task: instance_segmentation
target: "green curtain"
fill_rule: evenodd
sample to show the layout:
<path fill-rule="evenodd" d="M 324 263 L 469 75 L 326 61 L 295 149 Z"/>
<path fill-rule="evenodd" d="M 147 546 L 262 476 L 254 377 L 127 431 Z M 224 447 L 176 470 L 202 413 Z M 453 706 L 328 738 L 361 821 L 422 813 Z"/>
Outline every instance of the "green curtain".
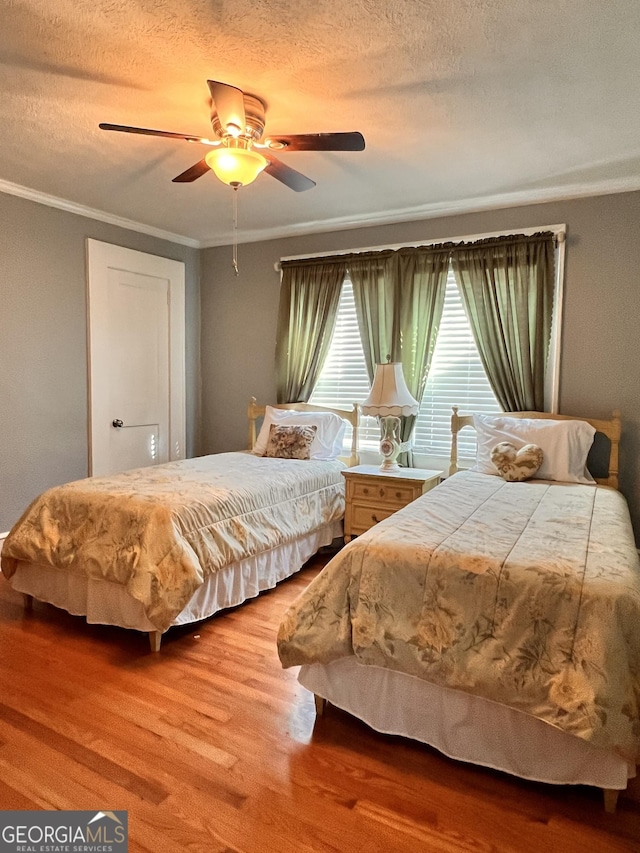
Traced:
<path fill-rule="evenodd" d="M 443 308 L 450 252 L 449 248 L 437 246 L 405 249 L 383 253 L 372 253 L 349 260 L 348 268 L 353 287 L 356 310 L 369 378 L 372 382 L 376 363 L 385 363 L 389 355 L 394 362 L 401 362 L 408 389 L 417 400 L 421 400 L 427 378 Z M 402 417 L 401 437 L 403 442 L 408 442 L 415 425 L 415 416 Z M 400 465 L 411 466 L 413 461 L 412 451 L 404 451 L 399 458 Z"/>
<path fill-rule="evenodd" d="M 399 308 L 400 358 L 407 387 L 416 400 L 421 401 L 426 384 L 443 310 L 449 265 L 450 251 L 442 248 L 401 250 L 397 254 L 397 289 Z M 408 443 L 415 426 L 416 416 L 402 417 L 401 440 Z M 399 455 L 399 464 L 413 468 L 413 454 L 410 449 Z"/>
<path fill-rule="evenodd" d="M 555 267 L 554 257 L 555 243 L 551 231 L 528 236 L 521 235 L 507 238 L 492 238 L 456 248 L 452 251 L 452 265 L 463 299 L 482 362 L 497 399 L 504 411 L 544 411 L 544 380 L 551 334 Z"/>
<path fill-rule="evenodd" d="M 276 346 L 276 380 L 277 402 L 282 403 L 308 401 L 322 369 L 331 341 L 342 285 L 346 270 L 346 262 L 340 261 L 325 263 L 319 261 L 314 263 L 304 262 L 290 262 L 283 264 Z"/>
<path fill-rule="evenodd" d="M 400 349 L 399 316 L 397 302 L 397 264 L 394 254 L 382 253 L 365 254 L 349 261 L 348 270 L 353 289 L 355 305 L 359 328 L 369 380 L 373 381 L 376 363 L 386 363 L 388 355 L 393 362 L 400 361 Z"/>

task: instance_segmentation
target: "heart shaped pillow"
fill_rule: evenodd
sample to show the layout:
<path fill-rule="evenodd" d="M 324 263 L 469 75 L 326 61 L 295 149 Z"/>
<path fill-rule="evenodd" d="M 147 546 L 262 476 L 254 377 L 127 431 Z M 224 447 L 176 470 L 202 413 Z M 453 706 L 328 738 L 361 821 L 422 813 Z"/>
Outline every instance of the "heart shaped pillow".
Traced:
<path fill-rule="evenodd" d="M 518 450 L 514 445 L 508 442 L 502 442 L 494 446 L 491 452 L 491 460 L 501 477 L 510 482 L 523 481 L 533 477 L 542 465 L 543 457 L 543 451 L 539 446 L 532 444 L 526 444 Z"/>

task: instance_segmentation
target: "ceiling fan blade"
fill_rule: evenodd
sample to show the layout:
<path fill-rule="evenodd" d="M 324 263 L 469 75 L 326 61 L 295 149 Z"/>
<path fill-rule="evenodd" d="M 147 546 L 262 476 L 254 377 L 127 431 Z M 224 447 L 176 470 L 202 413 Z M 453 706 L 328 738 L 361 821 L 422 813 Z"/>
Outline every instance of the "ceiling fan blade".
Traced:
<path fill-rule="evenodd" d="M 365 140 L 360 132 L 339 132 L 337 133 L 301 134 L 277 135 L 271 135 L 265 140 L 265 144 L 279 150 L 282 146 L 285 151 L 362 151 L 365 147 Z"/>
<path fill-rule="evenodd" d="M 284 164 L 272 155 L 264 150 L 260 152 L 269 162 L 264 171 L 296 192 L 302 192 L 311 189 L 316 186 L 315 182 L 301 173 Z"/>
<path fill-rule="evenodd" d="M 192 182 L 206 173 L 210 168 L 207 164 L 205 159 L 202 159 L 184 172 L 172 179 L 172 182 Z"/>
<path fill-rule="evenodd" d="M 131 133 L 186 140 L 189 142 L 195 142 L 207 144 L 218 144 L 215 140 L 184 134 L 173 132 L 150 129 L 105 123 L 100 123 L 99 128 L 105 130 Z"/>
<path fill-rule="evenodd" d="M 222 128 L 233 136 L 237 135 L 236 130 L 240 133 L 245 133 L 246 123 L 244 101 L 244 95 L 242 90 L 224 83 L 208 80 L 207 82 L 213 102 L 214 107 L 220 121 Z"/>

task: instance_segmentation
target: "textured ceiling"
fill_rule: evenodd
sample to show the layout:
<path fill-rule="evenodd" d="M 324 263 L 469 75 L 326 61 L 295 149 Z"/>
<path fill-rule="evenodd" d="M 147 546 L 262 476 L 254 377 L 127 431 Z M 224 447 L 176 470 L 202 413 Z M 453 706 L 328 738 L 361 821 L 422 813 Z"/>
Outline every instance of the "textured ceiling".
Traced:
<path fill-rule="evenodd" d="M 636 0 L 279 0 L 3 0 L 0 39 L 0 189 L 139 223 L 146 231 L 179 235 L 203 246 L 228 243 L 231 235 L 232 192 L 209 173 L 192 184 L 172 184 L 171 179 L 201 158 L 207 149 L 181 141 L 99 131 L 101 121 L 211 136 L 207 78 L 224 81 L 261 96 L 267 103 L 267 134 L 360 130 L 368 143 L 363 153 L 289 152 L 280 158 L 318 183 L 314 190 L 296 194 L 266 174 L 239 192 L 240 240 L 415 218 L 451 211 L 640 188 L 640 2 Z"/>

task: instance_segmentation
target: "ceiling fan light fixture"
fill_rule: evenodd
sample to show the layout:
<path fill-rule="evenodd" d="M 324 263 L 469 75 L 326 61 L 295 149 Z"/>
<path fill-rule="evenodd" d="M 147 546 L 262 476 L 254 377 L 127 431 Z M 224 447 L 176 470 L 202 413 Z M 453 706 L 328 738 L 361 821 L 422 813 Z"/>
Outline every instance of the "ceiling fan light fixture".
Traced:
<path fill-rule="evenodd" d="M 303 192 L 316 186 L 315 182 L 278 159 L 272 151 L 362 151 L 365 147 L 364 137 L 358 132 L 287 134 L 268 138 L 261 143 L 265 126 L 266 102 L 257 96 L 221 81 L 207 80 L 211 96 L 211 122 L 214 138 L 210 139 L 196 135 L 100 122 L 99 128 L 106 130 L 188 141 L 215 147 L 199 161 L 172 179 L 174 183 L 191 183 L 212 170 L 219 180 L 235 189 L 253 182 L 263 170 L 271 177 L 295 192 Z M 254 146 L 265 151 L 264 155 L 254 150 Z"/>
<path fill-rule="evenodd" d="M 268 164 L 268 160 L 253 149 L 230 147 L 225 146 L 209 151 L 205 156 L 206 163 L 220 181 L 231 186 L 245 186 L 253 182 Z"/>

